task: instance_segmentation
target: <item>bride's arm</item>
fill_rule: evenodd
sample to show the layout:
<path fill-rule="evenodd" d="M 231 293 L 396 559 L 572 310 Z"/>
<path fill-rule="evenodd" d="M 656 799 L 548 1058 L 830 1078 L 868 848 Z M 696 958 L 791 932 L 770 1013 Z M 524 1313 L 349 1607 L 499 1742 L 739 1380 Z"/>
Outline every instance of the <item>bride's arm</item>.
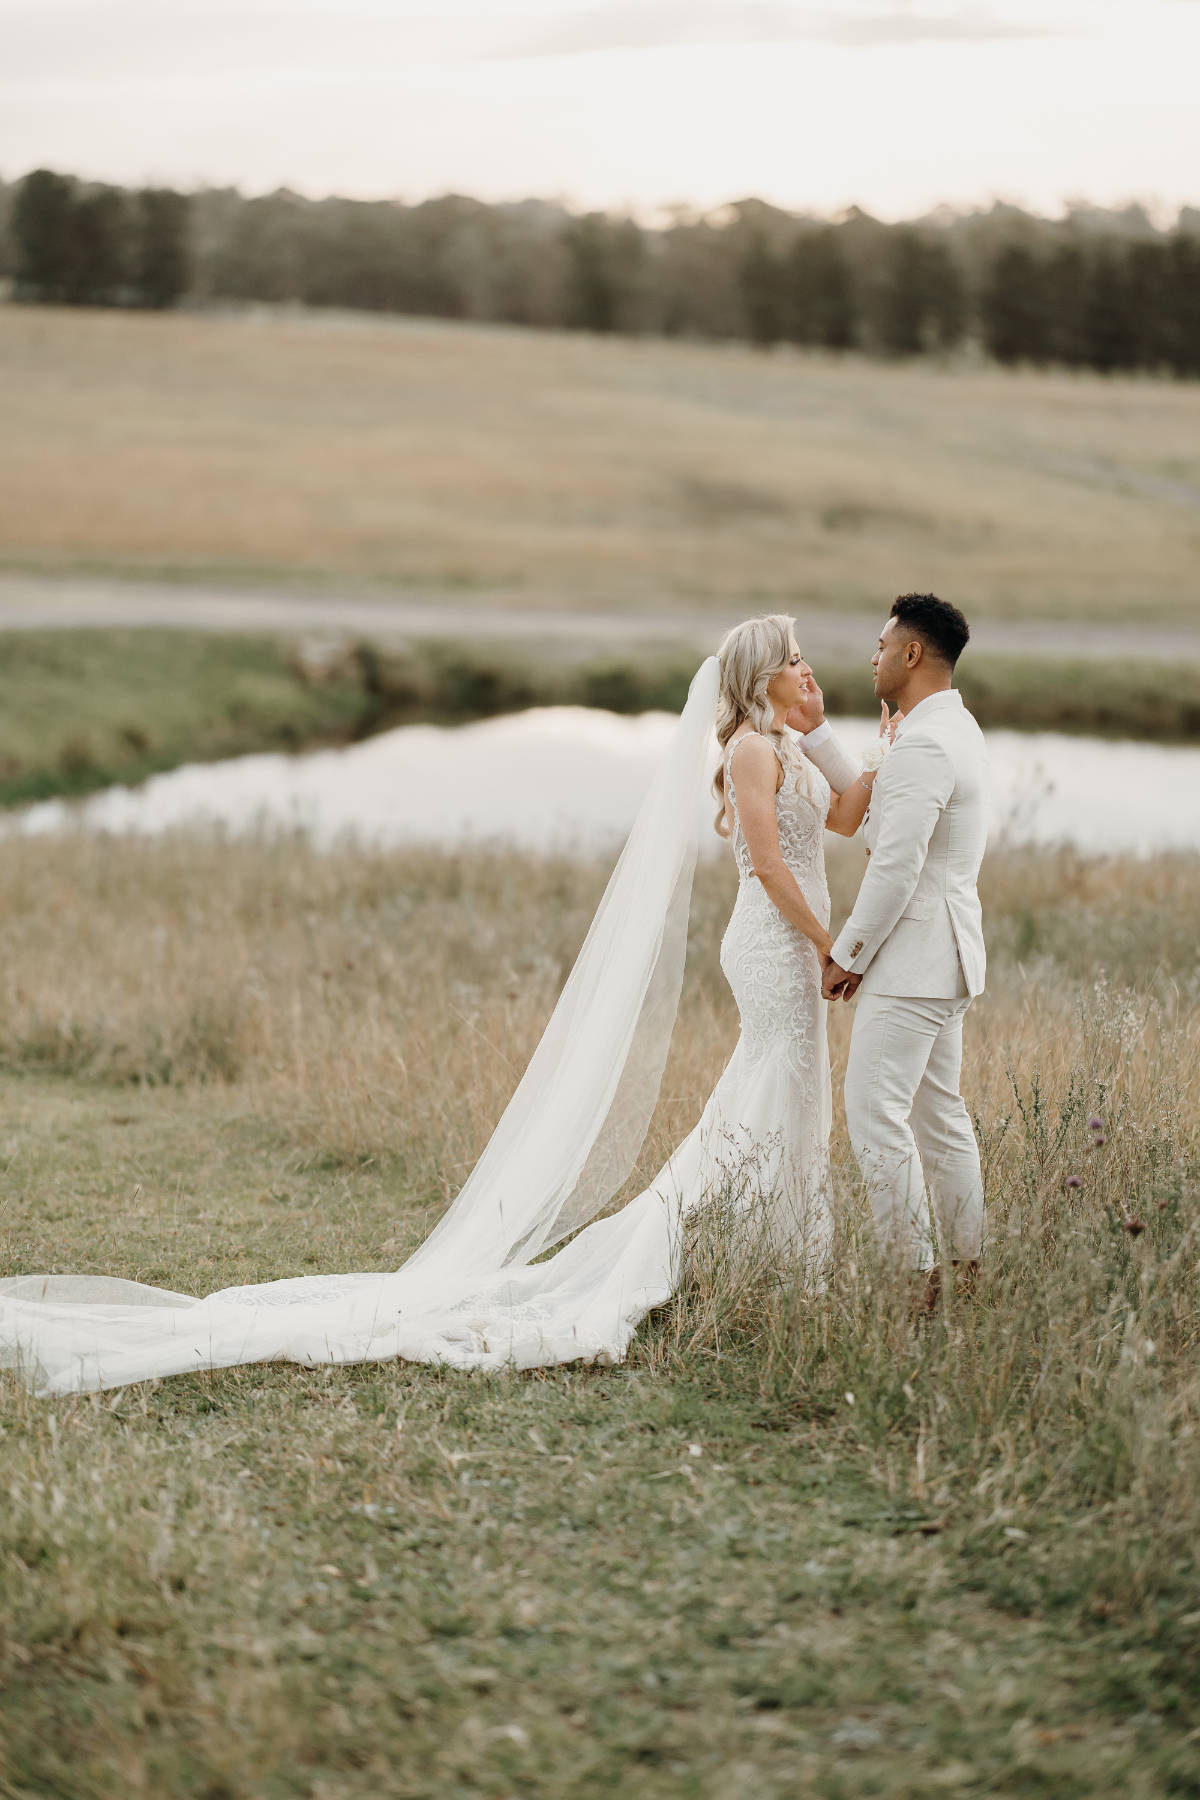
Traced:
<path fill-rule="evenodd" d="M 826 822 L 828 829 L 840 835 L 853 836 L 861 824 L 869 805 L 877 770 L 863 770 L 843 793 L 832 795 Z"/>
<path fill-rule="evenodd" d="M 835 794 L 848 791 L 858 775 L 858 765 L 845 749 L 826 721 L 822 720 L 816 727 L 806 730 L 800 725 L 802 747 L 805 754 L 825 776 Z M 789 714 L 788 723 L 792 723 L 793 715 Z"/>
<path fill-rule="evenodd" d="M 828 828 L 841 835 L 853 836 L 861 824 L 869 805 L 877 773 L 884 753 L 894 740 L 896 730 L 903 716 L 899 712 L 892 717 L 886 702 L 881 702 L 879 737 L 882 749 L 868 754 L 867 765 L 840 792 L 833 790 L 827 821 Z"/>
<path fill-rule="evenodd" d="M 778 835 L 775 798 L 780 767 L 772 747 L 761 737 L 748 737 L 737 745 L 736 786 L 739 819 L 755 875 L 783 917 L 814 944 L 823 957 L 828 955 L 833 944 L 830 933 L 814 914 L 782 856 Z"/>

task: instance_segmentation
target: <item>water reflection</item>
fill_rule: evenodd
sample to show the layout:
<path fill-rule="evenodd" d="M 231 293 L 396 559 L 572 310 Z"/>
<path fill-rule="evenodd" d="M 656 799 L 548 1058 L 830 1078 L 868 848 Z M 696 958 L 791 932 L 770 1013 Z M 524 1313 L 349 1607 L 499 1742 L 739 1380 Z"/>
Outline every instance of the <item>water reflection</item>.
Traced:
<path fill-rule="evenodd" d="M 265 755 L 181 768 L 134 789 L 113 788 L 80 804 L 42 803 L 21 814 L 12 827 L 31 834 L 72 828 L 147 834 L 202 822 L 238 835 L 266 828 L 303 828 L 325 846 L 347 833 L 376 846 L 418 842 L 446 845 L 491 838 L 533 849 L 608 847 L 626 833 L 674 722 L 665 713 L 629 718 L 578 708 L 550 708 L 449 729 L 432 726 L 404 727 L 352 747 L 292 757 Z M 1151 852 L 1171 848 L 1200 850 L 1200 750 L 1042 734 L 990 733 L 997 830 L 1014 842 L 1066 843 L 1091 851 Z M 861 751 L 875 734 L 871 721 L 848 720 L 837 725 L 849 748 Z"/>

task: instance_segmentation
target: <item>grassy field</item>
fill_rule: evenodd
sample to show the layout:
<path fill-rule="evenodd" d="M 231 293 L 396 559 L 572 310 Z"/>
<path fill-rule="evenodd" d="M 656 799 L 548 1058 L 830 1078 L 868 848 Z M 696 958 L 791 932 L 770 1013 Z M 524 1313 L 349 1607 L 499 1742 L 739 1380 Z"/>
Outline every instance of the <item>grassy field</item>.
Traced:
<path fill-rule="evenodd" d="M 285 750 L 346 739 L 369 727 L 370 703 L 357 673 L 315 684 L 302 678 L 288 644 L 268 637 L 149 630 L 16 632 L 0 636 L 0 805 L 92 791 L 116 781 L 132 782 L 189 760 L 211 760 L 259 750 Z"/>
<path fill-rule="evenodd" d="M 1200 386 L 1063 374 L 1030 374 L 755 353 L 743 346 L 702 347 L 335 316 L 160 317 L 0 307 L 0 567 L 207 577 L 410 586 L 563 607 L 757 610 L 796 606 L 869 608 L 902 589 L 935 587 L 979 617 L 1182 620 L 1195 617 L 1200 483 Z"/>
<path fill-rule="evenodd" d="M 1195 860 L 1132 864 L 1010 852 L 986 866 L 990 989 L 971 1017 L 966 1078 L 988 1165 L 992 1239 L 980 1298 L 916 1334 L 864 1245 L 860 1202 L 838 1134 L 839 1277 L 819 1302 L 730 1265 L 718 1239 L 698 1238 L 680 1301 L 649 1324 L 626 1368 L 479 1379 L 395 1366 L 310 1373 L 276 1365 L 49 1403 L 0 1386 L 0 1793 L 8 1800 L 176 1795 L 206 1800 L 485 1796 L 788 1797 L 1198 1794 L 1200 1428 L 1195 1270 L 1200 1224 L 1200 985 L 1194 928 Z M 398 1263 L 460 1183 L 516 1079 L 584 931 L 605 870 L 504 856 L 313 854 L 300 844 L 218 846 L 185 837 L 151 844 L 15 840 L 6 847 L 0 1058 L 4 1111 L 0 1270 L 105 1270 L 200 1291 L 245 1278 Z M 729 1050 L 734 1021 L 715 957 L 731 893 L 728 869 L 702 870 L 681 1026 L 643 1168 L 685 1131 Z M 840 912 L 858 876 L 857 852 L 840 845 L 831 870 Z M 839 1069 L 850 1017 L 832 1015 Z"/>
<path fill-rule="evenodd" d="M 516 647 L 431 643 L 383 646 L 350 640 L 311 647 L 271 637 L 145 629 L 0 633 L 0 807 L 55 796 L 79 796 L 116 782 L 133 783 L 184 762 L 350 741 L 392 726 L 428 720 L 449 724 L 542 704 L 584 704 L 622 713 L 681 709 L 699 652 L 666 650 L 623 662 L 604 655 L 571 659 L 548 651 L 535 658 Z M 1102 666 L 970 657 L 960 678 L 964 696 L 986 726 L 1083 731 L 1167 742 L 1200 740 L 1200 668 L 1143 662 L 1127 666 L 1118 681 Z M 865 660 L 858 669 L 820 667 L 831 716 L 863 715 L 874 707 Z"/>

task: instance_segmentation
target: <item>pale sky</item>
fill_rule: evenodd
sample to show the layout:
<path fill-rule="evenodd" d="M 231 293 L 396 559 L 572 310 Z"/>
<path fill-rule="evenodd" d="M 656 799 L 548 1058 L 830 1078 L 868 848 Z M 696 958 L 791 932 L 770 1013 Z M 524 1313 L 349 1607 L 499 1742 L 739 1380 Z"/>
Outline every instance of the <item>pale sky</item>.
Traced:
<path fill-rule="evenodd" d="M 962 205 L 1002 199 L 1053 213 L 1070 197 L 1107 205 L 1143 198 L 1170 216 L 1181 203 L 1200 203 L 1200 0 L 629 0 L 79 0 L 0 0 L 0 174 L 9 180 L 40 164 L 124 183 L 220 184 L 415 199 L 450 190 L 494 200 L 537 195 L 650 215 L 674 203 L 706 208 L 753 193 L 790 209 L 832 212 L 854 202 L 887 219 L 914 215 L 941 201 Z"/>

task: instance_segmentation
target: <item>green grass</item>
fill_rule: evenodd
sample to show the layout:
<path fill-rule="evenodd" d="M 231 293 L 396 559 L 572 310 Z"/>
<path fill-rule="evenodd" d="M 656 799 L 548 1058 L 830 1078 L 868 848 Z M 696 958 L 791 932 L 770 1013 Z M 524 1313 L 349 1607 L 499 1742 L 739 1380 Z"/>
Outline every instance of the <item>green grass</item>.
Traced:
<path fill-rule="evenodd" d="M 181 1796 L 188 1800 L 618 1796 L 926 1800 L 927 1795 L 1194 1796 L 1200 1711 L 1200 1398 L 1195 1270 L 1200 1231 L 1200 994 L 1196 982 L 1193 858 L 1122 862 L 1019 851 L 991 859 L 984 874 L 990 986 L 968 1023 L 966 1080 L 988 1167 L 991 1239 L 981 1296 L 918 1333 L 870 1257 L 841 1129 L 834 1138 L 841 1237 L 831 1292 L 814 1300 L 734 1260 L 718 1231 L 696 1237 L 680 1299 L 646 1324 L 627 1367 L 479 1378 L 395 1365 L 312 1372 L 274 1365 L 175 1379 L 102 1396 L 42 1401 L 0 1382 L 0 1793 L 8 1800 Z M 277 1275 L 395 1265 L 421 1237 L 485 1139 L 580 940 L 605 871 L 514 856 L 356 853 L 322 858 L 298 844 L 212 846 L 183 837 L 163 843 L 16 841 L 6 851 L 0 1057 L 0 1271 L 103 1270 L 197 1291 Z M 732 1042 L 733 1014 L 715 960 L 729 900 L 729 869 L 702 870 L 680 1028 L 647 1156 L 652 1165 L 691 1122 Z M 835 911 L 843 911 L 859 869 L 852 847 L 834 846 Z M 831 1019 L 835 1072 L 842 1066 L 850 1008 Z M 1092 1112 L 1104 1115 L 1108 1142 L 1092 1148 Z"/>
<path fill-rule="evenodd" d="M 1053 1380 L 1035 1429 L 1021 1419 L 1036 1377 L 1080 1323 L 1047 1319 L 1028 1347 L 1029 1373 L 993 1378 L 994 1419 L 973 1416 L 996 1309 L 878 1353 L 880 1294 L 862 1297 L 798 1381 L 769 1366 L 770 1331 L 744 1313 L 719 1344 L 706 1331 L 703 1271 L 676 1317 L 649 1331 L 628 1369 L 480 1379 L 395 1367 L 315 1373 L 273 1367 L 183 1379 L 89 1401 L 6 1400 L 0 1791 L 16 1796 L 511 1795 L 885 1795 L 1053 1793 L 1068 1796 L 1193 1794 L 1197 1674 L 1194 1515 L 1165 1513 L 1162 1455 L 1130 1463 L 1145 1433 L 1132 1413 L 1157 1398 L 1153 1374 L 1103 1368 L 1105 1405 L 1084 1393 L 1057 1419 Z M 145 1091 L 118 1099 L 10 1077 L 3 1085 L 16 1187 L 56 1262 L 116 1266 L 136 1243 L 148 1278 L 182 1259 L 200 1285 L 377 1257 L 403 1195 L 395 1170 L 323 1171 L 219 1095 Z"/>
<path fill-rule="evenodd" d="M 320 669 L 281 638 L 146 629 L 13 632 L 0 636 L 0 805 L 88 793 L 115 782 L 132 783 L 179 764 L 266 750 L 292 750 L 346 741 L 397 725 L 426 720 L 454 723 L 542 704 L 584 704 L 623 713 L 681 708 L 699 651 L 663 648 L 631 661 L 596 655 L 584 660 L 501 645 L 480 648 L 443 642 L 391 646 L 346 641 Z M 969 657 L 960 676 L 964 696 L 986 726 L 1091 732 L 1170 742 L 1200 740 L 1200 672 L 1185 665 L 1129 664 L 1113 680 L 1103 665 Z M 870 713 L 875 705 L 865 667 L 819 669 L 831 715 Z"/>
<path fill-rule="evenodd" d="M 289 749 L 346 737 L 364 712 L 362 691 L 354 681 L 312 687 L 297 676 L 285 645 L 270 638 L 146 629 L 15 632 L 0 636 L 0 805 L 90 791 L 117 781 L 131 782 L 188 760 L 209 760 L 262 749 Z"/>

